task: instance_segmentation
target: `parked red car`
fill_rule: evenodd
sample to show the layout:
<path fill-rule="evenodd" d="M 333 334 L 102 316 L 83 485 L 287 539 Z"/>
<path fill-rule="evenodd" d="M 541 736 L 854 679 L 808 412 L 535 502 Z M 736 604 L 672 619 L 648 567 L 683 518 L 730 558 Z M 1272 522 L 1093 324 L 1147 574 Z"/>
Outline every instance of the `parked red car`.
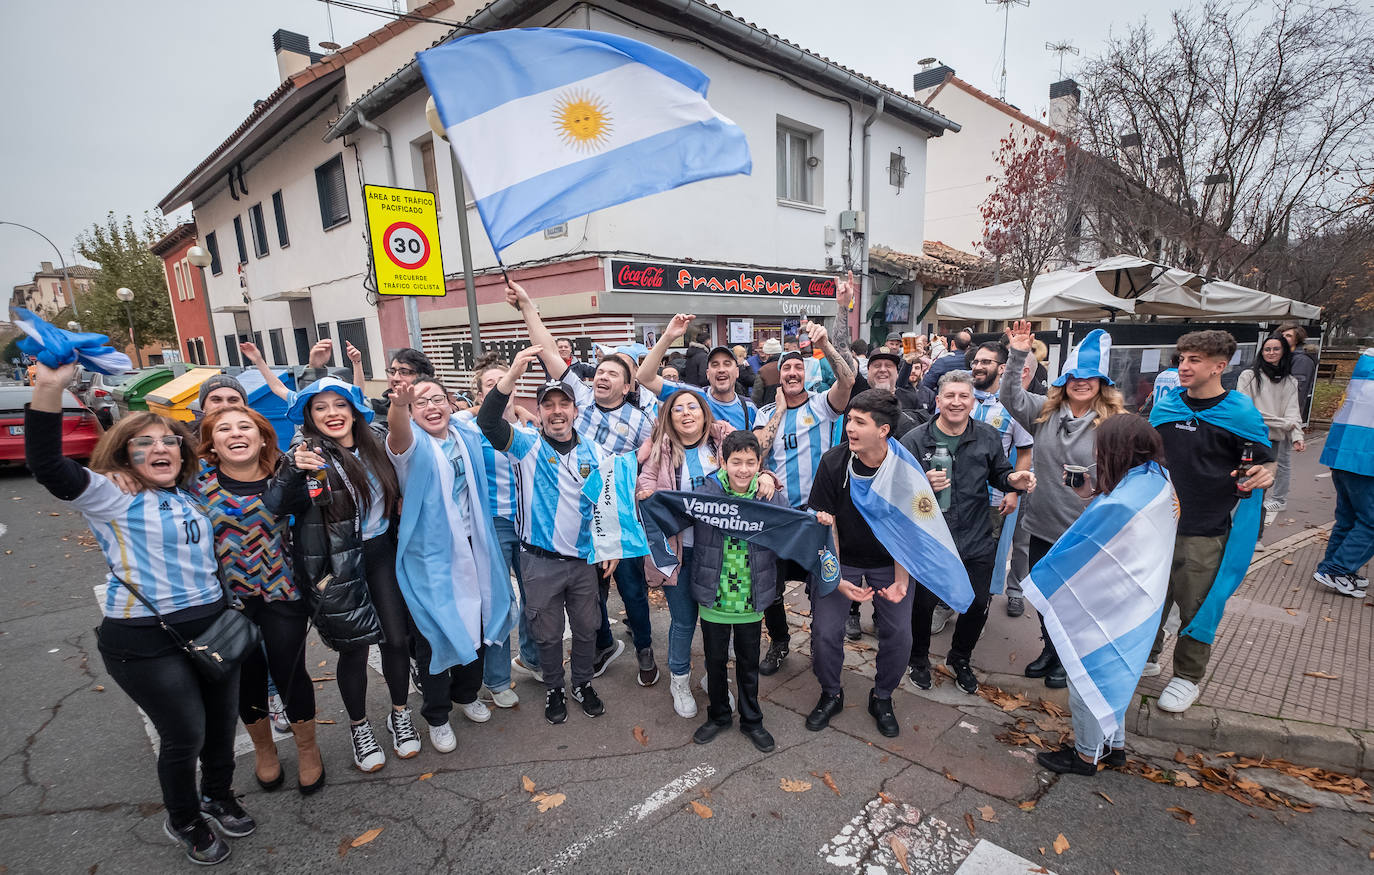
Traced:
<path fill-rule="evenodd" d="M 4 386 L 0 388 L 0 465 L 23 464 L 25 458 L 24 431 L 24 405 L 31 401 L 32 387 Z M 69 390 L 63 390 L 63 426 L 62 447 L 63 455 L 84 462 L 89 459 L 101 435 L 95 415 Z"/>

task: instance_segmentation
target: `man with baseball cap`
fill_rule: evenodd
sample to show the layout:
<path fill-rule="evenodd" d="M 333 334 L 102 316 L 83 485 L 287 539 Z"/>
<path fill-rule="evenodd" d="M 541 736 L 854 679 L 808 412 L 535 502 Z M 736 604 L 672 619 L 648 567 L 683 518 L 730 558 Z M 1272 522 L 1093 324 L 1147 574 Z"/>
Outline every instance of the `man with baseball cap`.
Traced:
<path fill-rule="evenodd" d="M 655 345 L 639 365 L 637 377 L 642 386 L 663 401 L 680 389 L 689 389 L 701 395 L 717 420 L 727 421 L 734 429 L 751 429 L 757 418 L 757 408 L 753 402 L 737 393 L 736 386 L 739 376 L 739 365 L 732 348 L 719 344 L 708 351 L 706 365 L 707 388 L 705 392 L 692 385 L 663 379 L 658 373 L 659 366 L 670 345 L 683 336 L 696 317 L 691 314 L 676 314 L 670 321 Z"/>

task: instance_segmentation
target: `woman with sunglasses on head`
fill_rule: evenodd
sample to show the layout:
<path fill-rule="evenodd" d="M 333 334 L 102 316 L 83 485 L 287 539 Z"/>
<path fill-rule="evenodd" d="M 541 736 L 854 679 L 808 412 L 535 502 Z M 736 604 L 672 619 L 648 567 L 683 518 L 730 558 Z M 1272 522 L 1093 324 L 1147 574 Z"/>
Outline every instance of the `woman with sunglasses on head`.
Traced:
<path fill-rule="evenodd" d="M 213 524 L 214 546 L 226 584 L 243 602 L 245 614 L 259 627 L 266 648 L 255 648 L 241 666 L 239 714 L 255 747 L 255 777 L 263 790 L 276 790 L 285 780 L 268 718 L 268 669 L 280 687 L 298 752 L 297 766 L 300 794 L 310 795 L 324 786 L 325 774 L 316 740 L 314 689 L 304 659 L 308 615 L 306 605 L 293 581 L 288 562 L 288 518 L 267 509 L 281 501 L 267 494 L 280 457 L 275 430 L 261 414 L 243 406 L 214 410 L 201 421 L 199 454 L 205 462 L 193 486 Z"/>
<path fill-rule="evenodd" d="M 641 472 L 638 479 L 636 497 L 642 500 L 661 490 L 694 491 L 721 467 L 720 448 L 724 438 L 732 429 L 728 423 L 716 420 L 698 392 L 681 388 L 662 402 L 650 439 L 641 450 Z M 693 718 L 698 710 L 690 688 L 691 652 L 698 611 L 691 593 L 692 532 L 689 528 L 681 537 L 679 567 L 673 576 L 665 578 L 646 556 L 645 571 L 650 585 L 662 586 L 670 612 L 668 659 L 671 678 L 670 687 L 676 713 L 685 718 Z M 778 488 L 778 480 L 770 471 L 759 478 L 759 497 L 766 501 Z"/>
<path fill-rule="evenodd" d="M 89 470 L 61 455 L 62 392 L 75 374 L 75 363 L 53 369 L 38 363 L 32 400 L 25 417 L 26 463 L 39 483 L 57 498 L 81 512 L 105 555 L 109 570 L 101 608 L 104 618 L 96 631 L 106 672 L 148 717 L 160 739 L 157 769 L 167 815 L 163 831 L 184 846 L 188 859 L 199 864 L 215 864 L 229 857 L 230 849 L 210 825 L 235 838 L 252 834 L 256 824 L 235 799 L 232 787 L 238 670 L 216 683 L 205 679 L 173 633 L 188 641 L 206 632 L 228 605 L 218 576 L 210 521 L 187 488 L 200 467 L 176 421 L 150 412 L 136 412 L 118 421 L 96 445 Z M 102 473 L 120 473 L 143 485 L 138 494 L 128 495 Z M 197 761 L 202 772 L 199 793 L 196 784 Z"/>
<path fill-rule="evenodd" d="M 301 390 L 287 417 L 301 426 L 302 439 L 286 456 L 267 494 L 268 509 L 279 515 L 294 514 L 291 536 L 293 580 L 304 593 L 317 631 L 326 645 L 339 652 L 335 676 L 351 725 L 351 740 L 355 766 L 366 773 L 383 768 L 386 757 L 377 743 L 366 713 L 368 645 L 379 643 L 383 673 L 392 705 L 386 720 L 396 755 L 404 759 L 418 755 L 421 745 L 407 702 L 410 679 L 408 636 L 410 619 L 396 576 L 395 516 L 399 489 L 395 473 L 379 440 L 368 426 L 374 416 L 359 387 L 328 376 Z"/>

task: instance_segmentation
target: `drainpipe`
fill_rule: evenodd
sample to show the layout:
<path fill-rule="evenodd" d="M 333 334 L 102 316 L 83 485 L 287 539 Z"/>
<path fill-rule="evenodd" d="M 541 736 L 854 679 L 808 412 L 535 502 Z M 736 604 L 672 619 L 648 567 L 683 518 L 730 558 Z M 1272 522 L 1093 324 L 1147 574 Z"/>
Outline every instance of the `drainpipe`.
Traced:
<path fill-rule="evenodd" d="M 386 178 L 388 186 L 395 187 L 397 183 L 394 152 L 390 133 L 387 129 L 367 119 L 361 110 L 357 114 L 357 120 L 360 127 L 378 134 L 380 138 L 385 157 Z M 417 304 L 414 296 L 406 295 L 403 299 L 404 312 L 410 346 L 417 350 L 422 350 L 422 343 Z"/>
<path fill-rule="evenodd" d="M 869 273 L 869 242 L 871 238 L 870 191 L 871 179 L 871 127 L 882 112 L 885 104 L 885 95 L 879 93 L 873 111 L 862 125 L 862 160 L 861 201 L 865 224 L 861 265 L 861 290 L 858 310 L 860 320 L 864 319 L 872 304 L 873 292 L 872 282 Z M 857 336 L 865 338 L 862 321 Z"/>

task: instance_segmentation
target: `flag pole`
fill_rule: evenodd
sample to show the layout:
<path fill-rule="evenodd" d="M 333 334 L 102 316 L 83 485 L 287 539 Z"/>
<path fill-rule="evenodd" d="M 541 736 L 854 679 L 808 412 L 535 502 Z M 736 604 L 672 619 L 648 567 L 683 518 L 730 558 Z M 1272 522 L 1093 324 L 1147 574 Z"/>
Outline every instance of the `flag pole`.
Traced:
<path fill-rule="evenodd" d="M 482 355 L 478 312 L 477 307 L 467 214 L 467 206 L 463 173 L 454 150 L 450 147 L 448 151 L 450 159 L 455 193 L 455 210 L 458 226 L 471 340 L 474 361 Z M 503 276 L 506 271 L 502 268 Z"/>

